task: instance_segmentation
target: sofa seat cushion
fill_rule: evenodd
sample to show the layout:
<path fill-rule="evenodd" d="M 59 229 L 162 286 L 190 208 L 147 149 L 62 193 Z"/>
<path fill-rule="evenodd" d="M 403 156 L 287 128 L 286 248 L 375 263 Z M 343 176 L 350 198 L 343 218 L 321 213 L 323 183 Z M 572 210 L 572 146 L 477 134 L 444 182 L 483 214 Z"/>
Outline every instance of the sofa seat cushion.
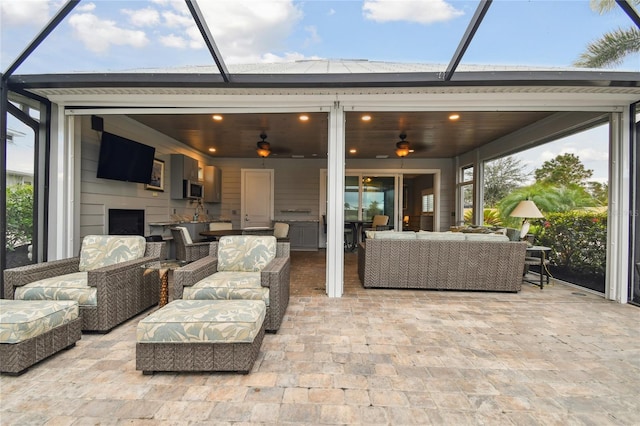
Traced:
<path fill-rule="evenodd" d="M 61 325 L 66 324 L 78 318 L 79 312 L 78 302 L 72 301 L 44 301 L 12 300 L 0 299 L 0 344 L 15 344 L 36 337 Z"/>
<path fill-rule="evenodd" d="M 225 236 L 220 238 L 217 255 L 218 261 L 217 271 L 258 272 L 265 268 L 276 256 L 277 239 L 273 236 L 242 235 L 244 236 Z"/>
<path fill-rule="evenodd" d="M 416 233 L 412 231 L 404 231 L 400 232 L 394 231 L 373 231 L 374 233 L 372 237 L 373 239 L 394 240 L 416 240 Z"/>
<path fill-rule="evenodd" d="M 87 272 L 74 272 L 76 273 L 67 274 L 37 281 L 15 288 L 15 299 L 24 300 L 71 300 L 76 301 L 79 305 L 92 306 L 97 306 L 97 288 L 88 286 L 88 281 Z"/>
<path fill-rule="evenodd" d="M 95 235 L 87 235 L 83 239 L 80 255 L 79 271 L 87 271 L 123 262 L 138 259 L 144 256 L 146 248 L 146 241 L 144 237 L 140 236 Z"/>
<path fill-rule="evenodd" d="M 200 300 L 225 300 L 236 299 L 259 300 L 263 301 L 266 306 L 269 306 L 269 288 L 261 286 L 261 272 L 244 272 L 222 271 L 213 274 L 194 284 L 193 286 L 185 287 L 183 293 L 183 299 Z"/>
<path fill-rule="evenodd" d="M 150 343 L 154 342 L 173 343 L 227 343 L 252 342 L 259 333 L 265 318 L 266 310 L 263 302 L 252 300 L 236 300 L 232 301 L 210 300 L 175 300 L 141 320 L 138 324 L 136 334 L 138 343 Z"/>
<path fill-rule="evenodd" d="M 450 241 L 457 241 L 455 240 L 463 241 L 466 239 L 465 234 L 457 232 L 439 232 L 423 231 L 419 231 L 416 236 L 417 239 L 422 240 L 427 240 Z"/>
<path fill-rule="evenodd" d="M 499 241 L 503 242 L 506 241 L 510 241 L 509 237 L 503 234 L 494 233 L 482 234 L 466 233 L 468 234 L 464 234 L 466 241 Z"/>

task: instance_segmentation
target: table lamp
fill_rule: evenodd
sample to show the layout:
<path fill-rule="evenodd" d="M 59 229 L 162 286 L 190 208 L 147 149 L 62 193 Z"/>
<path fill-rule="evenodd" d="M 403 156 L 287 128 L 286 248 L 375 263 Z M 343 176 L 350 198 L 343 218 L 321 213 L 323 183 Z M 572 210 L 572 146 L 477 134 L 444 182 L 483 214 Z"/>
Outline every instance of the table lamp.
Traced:
<path fill-rule="evenodd" d="M 544 217 L 543 215 L 532 200 L 522 200 L 510 214 L 511 217 L 523 218 L 522 226 L 521 227 L 520 238 L 523 239 L 529 231 L 530 225 L 527 219 L 530 218 L 540 218 Z"/>

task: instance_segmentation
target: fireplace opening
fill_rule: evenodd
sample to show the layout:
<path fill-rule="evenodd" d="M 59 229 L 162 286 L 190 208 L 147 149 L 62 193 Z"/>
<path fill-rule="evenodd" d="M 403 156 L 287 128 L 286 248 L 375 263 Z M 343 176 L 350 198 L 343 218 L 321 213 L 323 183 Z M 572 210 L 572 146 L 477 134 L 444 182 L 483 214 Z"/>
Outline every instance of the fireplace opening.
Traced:
<path fill-rule="evenodd" d="M 144 236 L 144 230 L 145 226 L 144 219 L 144 210 L 132 209 L 108 209 L 108 235 L 137 235 Z"/>

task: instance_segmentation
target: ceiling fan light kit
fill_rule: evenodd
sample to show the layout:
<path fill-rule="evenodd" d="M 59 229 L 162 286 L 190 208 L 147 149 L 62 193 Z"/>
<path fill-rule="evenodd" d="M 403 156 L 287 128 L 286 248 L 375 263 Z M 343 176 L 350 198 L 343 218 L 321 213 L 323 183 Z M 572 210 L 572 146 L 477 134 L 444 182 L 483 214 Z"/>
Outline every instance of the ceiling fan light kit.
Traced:
<path fill-rule="evenodd" d="M 268 157 L 271 153 L 269 141 L 268 143 L 266 140 L 267 135 L 263 133 L 259 136 L 262 140 L 257 142 L 257 147 L 256 151 L 259 157 L 264 158 Z"/>
<path fill-rule="evenodd" d="M 400 139 L 402 140 L 396 143 L 396 148 L 395 152 L 398 157 L 406 157 L 409 153 L 410 151 L 409 146 L 409 142 L 405 141 L 407 135 L 403 133 L 399 135 Z"/>

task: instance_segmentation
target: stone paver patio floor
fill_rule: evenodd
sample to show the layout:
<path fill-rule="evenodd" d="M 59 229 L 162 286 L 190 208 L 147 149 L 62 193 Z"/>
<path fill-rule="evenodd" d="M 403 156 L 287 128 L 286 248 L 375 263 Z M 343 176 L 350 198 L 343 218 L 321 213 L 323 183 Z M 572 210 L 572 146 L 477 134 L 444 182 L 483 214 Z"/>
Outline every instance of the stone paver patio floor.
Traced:
<path fill-rule="evenodd" d="M 296 424 L 547 425 L 640 425 L 640 308 L 607 301 L 597 295 L 557 283 L 542 290 L 526 283 L 519 294 L 363 289 L 355 274 L 355 254 L 348 254 L 344 298 L 330 299 L 324 295 L 324 253 L 296 253 L 292 253 L 292 297 L 280 332 L 266 335 L 256 364 L 249 375 L 204 373 L 188 374 L 159 373 L 147 376 L 135 370 L 135 326 L 146 312 L 106 334 L 84 334 L 75 347 L 38 364 L 20 377 L 0 376 L 0 425 L 168 424 L 174 425 L 219 424 Z"/>

